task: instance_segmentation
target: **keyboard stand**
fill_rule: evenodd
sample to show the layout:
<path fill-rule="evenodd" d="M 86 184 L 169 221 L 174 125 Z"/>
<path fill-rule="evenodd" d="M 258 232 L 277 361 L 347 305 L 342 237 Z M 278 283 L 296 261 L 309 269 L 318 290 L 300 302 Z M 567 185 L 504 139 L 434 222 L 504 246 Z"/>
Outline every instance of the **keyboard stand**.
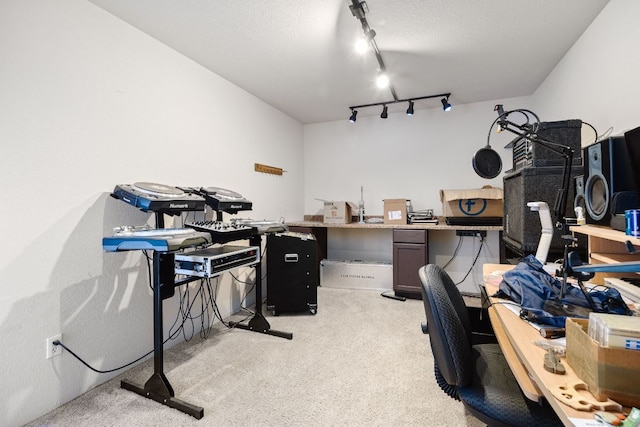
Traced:
<path fill-rule="evenodd" d="M 254 265 L 256 273 L 255 288 L 255 297 L 256 301 L 255 306 L 255 314 L 249 321 L 247 325 L 236 322 L 230 322 L 230 326 L 251 331 L 288 339 L 292 340 L 293 336 L 292 333 L 278 331 L 271 328 L 269 323 L 262 313 L 262 283 L 261 262 Z M 261 235 L 255 235 L 250 238 L 250 245 L 261 248 L 262 242 Z"/>
<path fill-rule="evenodd" d="M 204 415 L 204 408 L 176 399 L 174 391 L 163 371 L 163 300 L 169 298 L 175 294 L 174 266 L 175 254 L 171 252 L 159 252 L 155 251 L 153 257 L 153 287 L 154 309 L 154 373 L 142 387 L 126 379 L 121 380 L 121 388 L 126 389 L 142 396 L 183 412 L 197 419 L 201 419 Z"/>

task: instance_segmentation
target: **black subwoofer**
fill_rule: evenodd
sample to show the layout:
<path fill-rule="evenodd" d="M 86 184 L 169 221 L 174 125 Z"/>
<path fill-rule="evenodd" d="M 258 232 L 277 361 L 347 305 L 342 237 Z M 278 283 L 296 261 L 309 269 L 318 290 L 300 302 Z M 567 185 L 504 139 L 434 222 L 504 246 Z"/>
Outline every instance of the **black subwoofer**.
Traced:
<path fill-rule="evenodd" d="M 504 223 L 503 240 L 508 247 L 522 256 L 530 254 L 535 254 L 541 234 L 541 226 L 539 213 L 533 211 L 527 206 L 527 202 L 546 202 L 552 214 L 552 220 L 554 224 L 557 220 L 553 214 L 558 191 L 562 186 L 562 167 L 533 167 L 522 169 L 504 176 L 503 181 Z M 563 252 L 565 243 L 558 230 L 554 230 L 553 238 L 551 243 L 550 254 L 558 254 Z M 575 197 L 575 185 L 572 184 L 568 195 L 565 214 L 566 217 L 575 217 L 573 204 Z M 582 173 L 582 166 L 575 166 L 570 169 L 572 182 Z"/>

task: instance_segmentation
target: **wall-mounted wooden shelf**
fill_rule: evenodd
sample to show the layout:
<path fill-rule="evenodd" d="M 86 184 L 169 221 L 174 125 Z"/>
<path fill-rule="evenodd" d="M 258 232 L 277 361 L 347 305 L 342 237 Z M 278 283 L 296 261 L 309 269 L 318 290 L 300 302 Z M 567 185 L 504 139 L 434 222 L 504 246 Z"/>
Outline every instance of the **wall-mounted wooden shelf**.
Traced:
<path fill-rule="evenodd" d="M 285 171 L 281 168 L 266 165 L 258 163 L 254 163 L 254 169 L 256 172 L 260 172 L 264 173 L 277 175 L 282 176 Z"/>

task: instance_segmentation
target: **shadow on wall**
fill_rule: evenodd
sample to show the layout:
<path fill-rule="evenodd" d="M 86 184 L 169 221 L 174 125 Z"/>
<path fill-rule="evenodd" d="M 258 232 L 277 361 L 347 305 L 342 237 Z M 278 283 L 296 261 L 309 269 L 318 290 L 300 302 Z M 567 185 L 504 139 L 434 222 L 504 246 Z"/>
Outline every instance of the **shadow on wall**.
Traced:
<path fill-rule="evenodd" d="M 22 253 L 18 255 L 0 275 L 3 284 L 16 282 L 15 277 L 33 274 L 33 278 L 20 280 L 46 281 L 43 290 L 13 301 L 6 297 L 0 302 L 10 307 L 0 326 L 3 345 L 0 349 L 0 377 L 4 378 L 0 392 L 0 425 L 24 424 L 125 371 L 102 374 L 91 371 L 69 354 L 49 359 L 44 358 L 46 338 L 62 333 L 62 342 L 96 369 L 104 371 L 120 367 L 153 350 L 153 302 L 149 267 L 143 251 L 103 252 L 102 237 L 113 235 L 113 228 L 125 225 L 155 225 L 155 214 L 143 212 L 102 192 L 70 231 L 65 231 L 75 216 L 72 212 L 45 232 Z M 241 304 L 241 287 L 234 280 L 212 279 L 215 300 L 222 287 L 232 310 Z M 164 301 L 164 337 L 170 330 L 175 330 L 179 312 L 180 292 L 176 288 L 176 295 Z M 201 322 L 188 322 L 184 334 L 177 334 L 176 340 L 164 345 L 170 346 L 200 331 Z M 48 260 L 57 255 L 57 260 L 51 263 L 49 280 L 38 274 L 38 260 Z M 67 239 L 62 246 L 55 244 L 63 234 Z M 246 279 L 254 271 L 245 271 Z"/>
<path fill-rule="evenodd" d="M 0 325 L 0 335 L 4 343 L 0 352 L 3 367 L 0 371 L 3 381 L 0 401 L 1 425 L 23 423 L 52 409 L 118 374 L 103 375 L 92 372 L 69 355 L 46 360 L 45 355 L 45 339 L 62 332 L 64 344 L 75 350 L 91 365 L 102 370 L 113 368 L 137 358 L 152 348 L 152 307 L 146 262 L 140 253 L 103 253 L 101 243 L 102 235 L 110 235 L 114 226 L 145 223 L 150 215 L 130 208 L 103 193 L 87 210 L 70 232 L 63 232 L 75 215 L 71 212 L 39 237 L 22 253 L 17 256 L 0 275 L 4 284 L 18 284 L 27 280 L 47 284 L 23 290 L 44 289 L 21 299 L 10 300 L 11 295 L 20 296 L 20 289 L 14 289 L 3 301 L 9 309 Z M 48 279 L 39 271 L 51 262 L 51 256 L 57 256 Z M 59 243 L 61 231 L 68 237 L 60 249 Z"/>

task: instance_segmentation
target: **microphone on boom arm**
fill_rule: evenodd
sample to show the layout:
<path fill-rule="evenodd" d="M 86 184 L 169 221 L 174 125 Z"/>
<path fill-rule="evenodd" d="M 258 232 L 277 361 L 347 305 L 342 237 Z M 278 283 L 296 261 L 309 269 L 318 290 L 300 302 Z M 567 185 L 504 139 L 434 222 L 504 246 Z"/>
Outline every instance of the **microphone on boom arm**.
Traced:
<path fill-rule="evenodd" d="M 487 145 L 476 152 L 473 157 L 472 164 L 474 171 L 481 177 L 487 179 L 492 179 L 498 176 L 502 169 L 502 161 L 500 155 L 491 147 L 489 142 L 493 126 L 492 124 L 487 140 Z M 498 124 L 498 132 L 506 129 L 507 127 L 506 115 L 502 104 L 497 104 L 493 109 L 498 113 L 498 117 L 493 125 Z"/>
<path fill-rule="evenodd" d="M 505 130 L 507 126 L 506 117 L 504 109 L 502 104 L 498 104 L 494 107 L 494 111 L 496 111 L 498 115 L 497 123 L 499 127 L 498 132 Z"/>

